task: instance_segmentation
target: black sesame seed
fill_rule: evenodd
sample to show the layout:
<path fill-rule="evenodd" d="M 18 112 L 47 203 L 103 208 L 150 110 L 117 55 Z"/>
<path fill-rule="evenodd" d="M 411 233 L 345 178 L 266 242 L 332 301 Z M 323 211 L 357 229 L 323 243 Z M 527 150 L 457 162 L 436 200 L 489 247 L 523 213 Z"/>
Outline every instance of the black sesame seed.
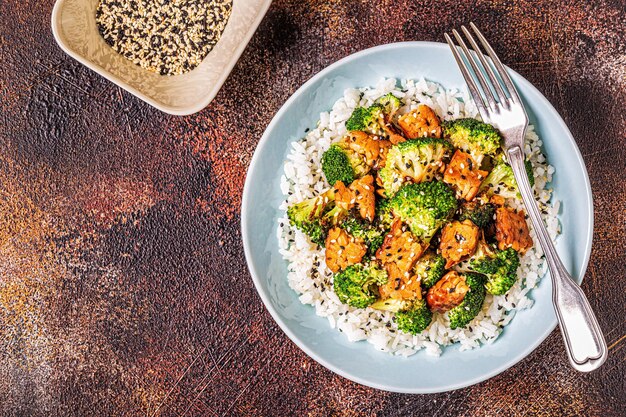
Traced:
<path fill-rule="evenodd" d="M 125 0 L 100 0 L 94 14 L 99 32 L 107 44 L 120 54 L 139 66 L 163 75 L 176 75 L 190 71 L 199 65 L 219 39 L 228 21 L 232 8 L 232 0 L 214 0 L 203 2 L 192 0 L 181 2 L 174 7 L 170 4 L 172 0 L 147 1 Z"/>

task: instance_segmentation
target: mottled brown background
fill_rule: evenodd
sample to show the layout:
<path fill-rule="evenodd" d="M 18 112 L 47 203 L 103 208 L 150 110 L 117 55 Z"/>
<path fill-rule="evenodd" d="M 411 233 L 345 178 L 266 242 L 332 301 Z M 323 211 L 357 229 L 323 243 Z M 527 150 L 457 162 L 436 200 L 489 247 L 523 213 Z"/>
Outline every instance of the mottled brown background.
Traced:
<path fill-rule="evenodd" d="M 571 2 L 561 1 L 275 1 L 220 93 L 207 109 L 191 117 L 172 117 L 155 110 L 64 55 L 55 44 L 49 26 L 52 0 L 1 0 L 0 13 L 0 416 L 122 415 L 129 416 L 300 415 L 323 416 L 474 415 L 625 415 L 626 331 L 624 239 L 626 232 L 626 42 L 624 1 Z M 312 361 L 289 341 L 267 313 L 255 291 L 244 260 L 239 229 L 241 192 L 247 167 L 259 137 L 277 109 L 309 77 L 336 60 L 364 48 L 400 40 L 442 41 L 444 31 L 472 20 L 483 28 L 503 60 L 535 84 L 561 113 L 576 138 L 589 171 L 595 199 L 595 242 L 584 286 L 611 349 L 607 363 L 597 372 L 583 375 L 570 369 L 557 330 L 527 359 L 497 377 L 473 387 L 439 395 L 399 395 L 366 388 L 339 377 Z"/>

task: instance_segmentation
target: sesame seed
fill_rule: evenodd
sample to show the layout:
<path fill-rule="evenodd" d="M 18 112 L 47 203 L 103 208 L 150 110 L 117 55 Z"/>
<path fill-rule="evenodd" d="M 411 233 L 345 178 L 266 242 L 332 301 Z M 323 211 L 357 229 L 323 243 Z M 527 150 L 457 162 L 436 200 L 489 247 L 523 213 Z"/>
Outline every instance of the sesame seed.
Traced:
<path fill-rule="evenodd" d="M 145 69 L 163 75 L 179 75 L 190 71 L 197 67 L 220 39 L 232 11 L 232 0 L 210 0 L 206 1 L 194 0 L 181 1 L 161 0 L 100 0 L 95 13 L 98 29 L 105 42 L 121 55 Z"/>

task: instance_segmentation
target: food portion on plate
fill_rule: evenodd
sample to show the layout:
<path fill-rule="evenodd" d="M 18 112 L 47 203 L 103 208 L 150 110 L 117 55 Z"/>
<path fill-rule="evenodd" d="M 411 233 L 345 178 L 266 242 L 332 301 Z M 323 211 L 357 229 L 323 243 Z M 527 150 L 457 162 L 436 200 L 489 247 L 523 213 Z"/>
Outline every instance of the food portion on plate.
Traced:
<path fill-rule="evenodd" d="M 232 0 L 189 0 L 181 1 L 159 0 L 99 0 L 95 16 L 99 32 L 105 41 L 118 53 L 141 67 L 162 75 L 177 75 L 186 73 L 197 67 L 208 54 L 221 37 L 232 11 Z"/>
<path fill-rule="evenodd" d="M 425 347 L 430 353 L 439 354 L 442 346 L 460 341 L 462 350 L 494 340 L 513 316 L 512 311 L 533 305 L 527 295 L 545 272 L 541 252 L 528 225 L 513 174 L 501 146 L 502 138 L 495 128 L 478 120 L 474 104 L 463 94 L 423 80 L 397 82 L 394 78 L 380 83 L 376 88 L 350 89 L 302 140 L 293 144 L 280 185 L 287 198 L 281 208 L 285 210 L 278 229 L 280 251 L 289 264 L 288 284 L 300 294 L 300 302 L 315 305 L 317 314 L 325 317 L 352 341 L 366 339 L 378 349 L 408 356 Z M 531 127 L 526 138 L 527 171 L 552 236 L 558 234 L 558 203 L 550 204 L 551 192 L 546 186 L 554 172 L 541 152 L 541 142 Z"/>

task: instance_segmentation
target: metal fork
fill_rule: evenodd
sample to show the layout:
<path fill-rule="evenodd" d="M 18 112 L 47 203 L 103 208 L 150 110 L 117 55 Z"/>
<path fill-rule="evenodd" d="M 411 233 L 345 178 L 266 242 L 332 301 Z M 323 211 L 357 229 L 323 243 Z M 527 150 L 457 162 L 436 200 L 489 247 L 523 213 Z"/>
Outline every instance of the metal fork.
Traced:
<path fill-rule="evenodd" d="M 458 31 L 451 31 L 460 46 L 460 51 L 447 33 L 445 36 L 483 120 L 499 129 L 504 139 L 504 147 L 526 209 L 546 258 L 553 284 L 553 303 L 571 365 L 579 371 L 588 372 L 596 369 L 602 365 L 607 357 L 606 343 L 593 312 L 582 290 L 574 281 L 561 262 L 540 215 L 524 166 L 524 138 L 528 123 L 528 117 L 518 93 L 505 68 L 487 41 L 474 24 L 470 22 L 470 27 L 491 59 L 492 65 L 488 62 L 468 29 L 462 25 L 461 29 L 474 52 L 470 51 Z"/>

